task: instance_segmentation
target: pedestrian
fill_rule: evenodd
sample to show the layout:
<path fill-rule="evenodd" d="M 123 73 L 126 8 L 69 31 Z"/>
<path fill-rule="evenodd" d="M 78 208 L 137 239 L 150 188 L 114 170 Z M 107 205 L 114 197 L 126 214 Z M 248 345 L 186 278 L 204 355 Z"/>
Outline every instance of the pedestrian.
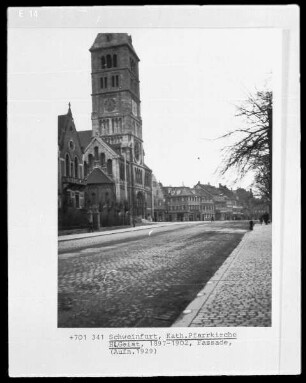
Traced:
<path fill-rule="evenodd" d="M 132 220 L 133 226 L 134 228 L 135 226 L 135 220 L 134 216 Z"/>
<path fill-rule="evenodd" d="M 252 230 L 253 230 L 254 223 L 253 220 L 250 220 L 249 223 L 249 229 Z"/>
<path fill-rule="evenodd" d="M 261 216 L 260 219 L 260 223 L 262 226 L 263 220 L 263 216 Z"/>
<path fill-rule="evenodd" d="M 266 225 L 268 224 L 269 219 L 269 215 L 270 214 L 266 213 L 263 215 L 263 219 Z"/>

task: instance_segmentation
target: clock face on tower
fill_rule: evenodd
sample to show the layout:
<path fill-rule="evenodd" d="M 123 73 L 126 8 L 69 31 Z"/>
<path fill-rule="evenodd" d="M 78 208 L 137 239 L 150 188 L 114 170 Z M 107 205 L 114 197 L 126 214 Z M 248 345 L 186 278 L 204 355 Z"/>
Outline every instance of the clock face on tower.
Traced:
<path fill-rule="evenodd" d="M 108 99 L 104 102 L 104 104 L 106 111 L 110 112 L 114 111 L 116 107 L 116 103 L 115 99 L 110 98 Z"/>

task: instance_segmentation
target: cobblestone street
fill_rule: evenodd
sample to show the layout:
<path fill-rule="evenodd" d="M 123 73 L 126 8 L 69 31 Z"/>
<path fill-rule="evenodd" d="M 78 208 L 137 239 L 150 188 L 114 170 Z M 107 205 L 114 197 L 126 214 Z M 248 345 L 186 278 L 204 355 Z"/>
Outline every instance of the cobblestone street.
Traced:
<path fill-rule="evenodd" d="M 59 245 L 58 284 L 58 307 L 59 311 L 58 322 L 59 327 L 169 327 L 189 303 L 203 287 L 239 243 L 247 228 L 247 222 L 198 222 L 198 223 L 162 228 L 150 228 L 137 233 L 131 232 L 74 241 L 65 242 Z"/>

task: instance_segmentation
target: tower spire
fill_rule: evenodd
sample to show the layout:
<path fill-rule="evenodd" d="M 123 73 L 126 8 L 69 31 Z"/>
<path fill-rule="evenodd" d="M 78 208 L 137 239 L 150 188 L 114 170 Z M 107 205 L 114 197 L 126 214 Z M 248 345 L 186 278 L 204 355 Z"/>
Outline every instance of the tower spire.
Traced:
<path fill-rule="evenodd" d="M 67 115 L 72 116 L 71 108 L 71 104 L 69 101 L 68 105 L 69 109 L 68 107 L 68 111 Z"/>

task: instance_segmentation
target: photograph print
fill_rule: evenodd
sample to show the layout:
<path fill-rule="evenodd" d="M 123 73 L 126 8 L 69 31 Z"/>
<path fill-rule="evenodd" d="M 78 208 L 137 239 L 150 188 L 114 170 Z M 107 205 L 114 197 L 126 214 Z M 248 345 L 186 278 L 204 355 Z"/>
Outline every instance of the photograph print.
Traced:
<path fill-rule="evenodd" d="M 52 36 L 60 43 L 49 45 L 57 59 L 54 65 L 59 74 L 54 85 L 57 89 L 58 157 L 58 284 L 57 319 L 59 328 L 190 327 L 272 327 L 272 150 L 273 79 L 275 64 L 275 35 L 271 29 L 139 28 L 124 30 L 96 29 L 65 29 Z"/>

